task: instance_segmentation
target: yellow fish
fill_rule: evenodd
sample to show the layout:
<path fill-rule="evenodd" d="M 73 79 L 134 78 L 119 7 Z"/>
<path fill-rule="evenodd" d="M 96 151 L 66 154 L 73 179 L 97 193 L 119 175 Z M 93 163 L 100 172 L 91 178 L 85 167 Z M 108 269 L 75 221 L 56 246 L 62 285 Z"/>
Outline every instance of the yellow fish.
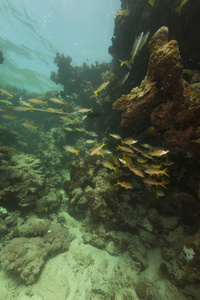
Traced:
<path fill-rule="evenodd" d="M 153 179 L 149 178 L 144 178 L 143 181 L 144 182 L 150 185 L 160 185 L 164 187 L 166 189 L 167 189 L 165 185 L 163 184 L 165 183 L 164 180 L 161 182 L 159 182 Z"/>
<path fill-rule="evenodd" d="M 38 104 L 46 104 L 48 107 L 48 101 L 45 102 L 45 101 L 35 98 L 31 98 L 31 99 L 26 100 L 31 103 Z"/>
<path fill-rule="evenodd" d="M 122 61 L 121 59 L 118 59 L 120 63 L 120 66 L 123 66 L 125 64 L 130 70 L 132 67 L 132 63 L 131 62 L 126 60 Z"/>
<path fill-rule="evenodd" d="M 50 101 L 58 104 L 65 105 L 66 107 L 67 103 L 68 102 L 65 102 L 57 98 L 49 98 Z"/>
<path fill-rule="evenodd" d="M 12 115 L 6 114 L 2 115 L 3 118 L 7 120 L 16 120 L 16 117 Z"/>
<path fill-rule="evenodd" d="M 77 150 L 72 146 L 67 145 L 63 146 L 64 149 L 72 153 L 75 153 L 78 157 L 80 150 Z"/>
<path fill-rule="evenodd" d="M 98 134 L 96 132 L 90 131 L 86 131 L 85 133 L 93 137 L 98 137 Z"/>
<path fill-rule="evenodd" d="M 63 127 L 63 130 L 69 131 L 73 131 L 73 129 L 69 127 Z"/>
<path fill-rule="evenodd" d="M 151 156 L 158 156 L 156 157 L 162 156 L 168 153 L 169 151 L 170 150 L 166 150 L 158 148 L 154 148 L 150 149 L 150 150 L 148 154 Z"/>
<path fill-rule="evenodd" d="M 1 88 L 0 87 L 0 91 L 3 96 L 3 94 L 9 97 L 10 98 L 14 97 L 12 96 L 14 95 L 5 89 Z"/>
<path fill-rule="evenodd" d="M 107 87 L 110 82 L 111 81 L 109 81 L 102 83 L 97 89 L 95 92 L 94 90 L 95 96 L 97 96 L 97 93 L 101 91 Z"/>
<path fill-rule="evenodd" d="M 117 167 L 113 167 L 115 166 L 109 161 L 105 160 L 102 162 L 102 165 L 106 168 L 111 169 L 109 170 L 114 170 L 116 173 Z"/>
<path fill-rule="evenodd" d="M 53 113 L 63 113 L 63 108 L 59 109 L 57 108 L 53 108 L 49 107 L 48 109 L 47 107 L 47 111 Z"/>
<path fill-rule="evenodd" d="M 126 182 L 122 181 L 124 182 L 119 182 L 117 179 L 117 183 L 114 185 L 120 185 L 120 186 L 125 188 L 126 189 L 133 189 L 134 188 L 130 183 Z"/>
<path fill-rule="evenodd" d="M 166 172 L 167 168 L 163 170 L 157 169 L 159 168 L 152 168 L 154 167 L 146 169 L 145 168 L 144 172 L 150 175 L 155 174 L 163 174 L 169 177 L 169 176 Z"/>
<path fill-rule="evenodd" d="M 82 108 L 77 111 L 78 112 L 83 113 L 91 111 L 92 113 L 92 108 L 90 109 L 86 108 Z"/>
<path fill-rule="evenodd" d="M 93 149 L 90 153 L 90 155 L 93 155 L 100 151 L 103 147 L 104 146 L 106 145 L 103 141 L 102 145 L 99 146 Z"/>
<path fill-rule="evenodd" d="M 25 122 L 24 122 L 20 124 L 22 125 L 26 128 L 32 128 L 37 132 L 38 125 L 37 127 L 32 125 L 32 124 Z"/>
<path fill-rule="evenodd" d="M 66 116 L 60 116 L 59 118 L 65 121 L 70 121 L 73 125 L 75 122 L 75 121 Z"/>
<path fill-rule="evenodd" d="M 120 139 L 121 141 L 121 136 L 120 136 L 116 134 L 109 133 L 109 137 L 110 136 L 116 139 Z"/>

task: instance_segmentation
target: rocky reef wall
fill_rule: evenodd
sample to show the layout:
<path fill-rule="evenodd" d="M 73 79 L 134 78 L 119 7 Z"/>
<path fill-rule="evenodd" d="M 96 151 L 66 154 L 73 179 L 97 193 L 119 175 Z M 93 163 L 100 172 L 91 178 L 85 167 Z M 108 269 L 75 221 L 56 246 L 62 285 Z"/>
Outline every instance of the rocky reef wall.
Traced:
<path fill-rule="evenodd" d="M 161 27 L 154 35 L 149 43 L 150 58 L 149 61 L 147 75 L 139 87 L 132 89 L 129 95 L 123 95 L 113 104 L 113 108 L 122 112 L 121 126 L 131 128 L 133 133 L 139 133 L 141 130 L 148 129 L 151 134 L 159 136 L 163 144 L 169 149 L 177 152 L 181 151 L 190 152 L 195 158 L 200 159 L 200 153 L 199 132 L 200 124 L 199 120 L 200 114 L 200 95 L 199 90 L 194 88 L 182 78 L 183 68 L 182 62 L 177 41 L 174 40 L 168 41 L 168 36 L 169 32 L 167 27 Z"/>

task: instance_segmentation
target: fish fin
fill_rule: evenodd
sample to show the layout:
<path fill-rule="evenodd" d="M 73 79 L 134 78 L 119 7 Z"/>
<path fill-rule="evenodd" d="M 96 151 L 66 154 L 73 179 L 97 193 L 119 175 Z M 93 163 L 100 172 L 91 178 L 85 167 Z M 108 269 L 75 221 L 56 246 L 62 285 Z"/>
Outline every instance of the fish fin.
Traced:
<path fill-rule="evenodd" d="M 119 59 L 118 59 L 120 63 L 120 66 L 123 66 L 124 62 L 125 61 L 123 61 Z"/>
<path fill-rule="evenodd" d="M 163 184 L 165 183 L 164 180 L 159 184 L 166 189 L 167 189 L 165 185 Z"/>
<path fill-rule="evenodd" d="M 181 7 L 179 6 L 175 8 L 174 11 L 180 14 L 181 14 Z"/>
<path fill-rule="evenodd" d="M 167 176 L 170 177 L 166 172 L 167 170 L 167 168 L 163 170 L 162 173 Z"/>
<path fill-rule="evenodd" d="M 149 0 L 148 3 L 153 7 L 155 0 Z"/>

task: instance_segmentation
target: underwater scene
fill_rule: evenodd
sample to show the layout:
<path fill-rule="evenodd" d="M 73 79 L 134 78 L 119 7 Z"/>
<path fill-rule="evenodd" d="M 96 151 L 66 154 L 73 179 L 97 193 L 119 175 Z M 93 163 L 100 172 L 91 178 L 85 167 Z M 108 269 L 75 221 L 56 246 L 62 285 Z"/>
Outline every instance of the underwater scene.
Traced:
<path fill-rule="evenodd" d="M 200 0 L 194 0 L 31 0 L 7 0 L 0 3 L 1 24 L 0 31 L 0 300 L 183 300 L 200 300 L 200 21 Z"/>

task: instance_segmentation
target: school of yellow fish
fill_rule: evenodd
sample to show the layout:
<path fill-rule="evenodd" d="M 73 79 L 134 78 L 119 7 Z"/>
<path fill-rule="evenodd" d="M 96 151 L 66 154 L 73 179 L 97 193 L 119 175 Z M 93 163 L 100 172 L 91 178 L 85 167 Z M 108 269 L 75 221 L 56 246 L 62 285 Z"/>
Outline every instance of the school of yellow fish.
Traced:
<path fill-rule="evenodd" d="M 166 167 L 173 163 L 168 162 L 166 155 L 169 151 L 161 148 L 153 147 L 147 144 L 143 144 L 139 147 L 134 145 L 139 141 L 129 137 L 122 139 L 120 135 L 110 132 L 108 137 L 120 142 L 116 146 L 116 154 L 109 150 L 103 147 L 107 145 L 104 142 L 90 151 L 90 155 L 99 155 L 103 157 L 102 166 L 112 171 L 117 172 L 120 167 L 127 168 L 132 175 L 140 177 L 143 182 L 149 185 L 154 185 L 156 188 L 156 196 L 165 196 L 164 191 L 157 187 L 162 187 L 166 189 L 166 185 L 167 181 L 163 179 L 163 176 L 168 176 Z M 85 118 L 85 116 L 80 119 L 76 120 L 71 119 L 69 114 L 63 110 L 67 105 L 67 103 L 61 99 L 57 98 L 49 98 L 49 101 L 64 107 L 60 108 L 55 108 L 48 107 L 48 101 L 44 101 L 36 98 L 31 98 L 26 101 L 22 100 L 18 101 L 20 106 L 15 106 L 10 109 L 12 105 L 12 99 L 14 95 L 8 91 L 0 87 L 0 92 L 4 97 L 7 96 L 7 100 L 0 100 L 3 104 L 9 105 L 9 109 L 14 112 L 31 111 L 39 111 L 56 114 L 60 114 L 59 118 L 65 123 L 69 123 L 75 127 L 63 126 L 63 130 L 68 131 L 78 131 L 97 139 L 98 134 L 92 131 L 88 131 L 83 127 L 78 126 Z M 67 151 L 75 154 L 78 156 L 80 151 L 71 145 L 63 145 L 63 148 Z M 131 183 L 117 180 L 116 184 L 126 189 L 133 189 L 134 187 Z M 33 124 L 26 122 L 19 123 L 26 128 L 34 129 L 37 133 L 38 126 L 34 126 Z M 16 116 L 9 114 L 5 114 L 3 113 L 1 117 L 7 120 L 16 120 Z M 92 108 L 79 108 L 76 113 L 84 114 L 92 111 Z M 95 139 L 89 140 L 85 140 L 85 144 L 91 145 L 97 142 Z M 104 87 L 100 86 L 95 92 L 94 90 L 95 95 L 107 86 L 107 82 Z M 6 110 L 7 106 L 0 108 L 2 111 Z M 46 108 L 34 108 L 38 105 Z M 110 157 L 111 154 L 111 158 L 104 159 L 105 156 Z M 154 179 L 156 175 L 158 178 Z"/>
<path fill-rule="evenodd" d="M 144 183 L 156 186 L 156 196 L 165 196 L 164 191 L 157 187 L 162 187 L 166 189 L 166 185 L 167 181 L 163 179 L 163 176 L 170 176 L 166 173 L 167 169 L 165 167 L 171 164 L 167 159 L 163 159 L 169 151 L 159 148 L 151 146 L 143 143 L 140 148 L 133 145 L 139 142 L 130 137 L 123 139 L 117 134 L 110 133 L 109 137 L 122 142 L 116 146 L 116 149 L 121 154 L 113 154 L 110 150 L 103 148 L 106 144 L 104 142 L 91 150 L 90 155 L 101 155 L 103 158 L 102 164 L 104 167 L 116 172 L 121 166 L 127 168 L 133 174 L 140 177 Z M 64 111 L 64 108 L 66 108 L 67 104 L 63 99 L 52 97 L 47 101 L 35 98 L 31 98 L 26 100 L 18 100 L 19 106 L 13 106 L 12 99 L 14 95 L 4 88 L 0 88 L 0 92 L 4 99 L 0 99 L 0 104 L 6 105 L 6 107 L 0 107 L 0 111 L 3 112 L 1 117 L 7 120 L 16 120 L 16 115 L 4 113 L 8 111 L 16 112 L 31 111 L 29 112 L 37 111 L 55 114 L 60 114 L 59 118 L 64 122 L 63 130 L 68 132 L 77 131 L 88 135 L 94 138 L 98 137 L 98 133 L 91 131 L 87 131 L 84 127 L 80 127 L 80 125 L 88 115 L 85 115 L 81 118 L 74 120 L 71 118 L 70 114 Z M 139 54 L 141 50 L 148 38 L 149 32 L 145 34 L 142 32 L 135 40 L 130 53 L 131 56 L 129 60 L 125 60 L 123 61 L 119 59 L 121 66 L 126 65 L 130 71 L 125 74 L 120 83 L 120 84 L 124 84 L 128 77 L 133 66 L 135 57 Z M 63 148 L 67 151 L 75 154 L 78 156 L 80 151 L 71 145 L 64 145 Z M 94 93 L 97 98 L 99 93 L 109 85 L 110 81 L 108 81 L 101 84 L 94 92 Z M 127 189 L 133 189 L 134 187 L 131 183 L 123 181 L 121 182 L 117 180 L 116 184 Z M 26 128 L 34 129 L 36 132 L 39 127 L 27 122 L 19 123 Z M 80 108 L 76 111 L 81 114 L 92 112 L 92 108 Z M 97 143 L 96 139 L 89 140 L 85 140 L 85 144 L 91 145 Z M 49 107 L 49 101 L 57 105 L 62 105 L 62 108 L 53 107 Z M 177 9 L 178 13 L 187 1 L 181 1 L 181 3 Z M 149 4 L 153 7 L 155 0 L 148 0 Z M 104 159 L 105 155 L 111 155 L 112 159 Z M 66 126 L 66 122 L 70 124 L 70 126 Z M 37 105 L 43 108 L 36 108 Z M 162 179 L 155 179 L 155 176 Z M 148 174 L 149 177 L 144 177 Z"/>

